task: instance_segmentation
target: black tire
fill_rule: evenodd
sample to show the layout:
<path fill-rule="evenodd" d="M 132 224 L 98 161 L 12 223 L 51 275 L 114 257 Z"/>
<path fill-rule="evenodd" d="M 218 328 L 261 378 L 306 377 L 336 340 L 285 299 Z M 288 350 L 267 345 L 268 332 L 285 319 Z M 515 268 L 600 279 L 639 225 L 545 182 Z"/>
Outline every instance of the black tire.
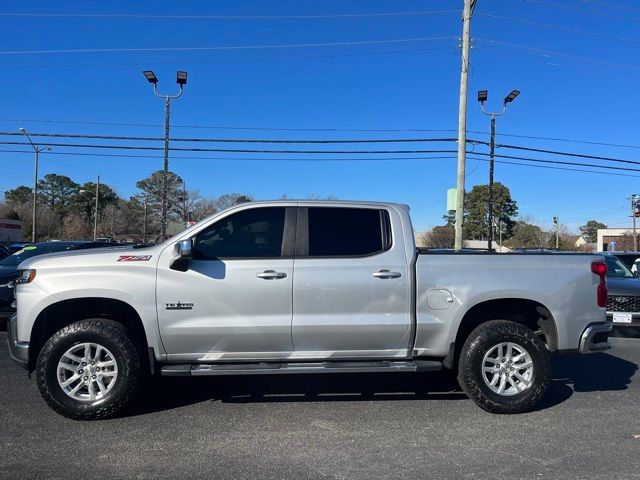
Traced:
<path fill-rule="evenodd" d="M 462 349 L 459 361 L 458 380 L 463 390 L 478 406 L 491 413 L 508 414 L 523 413 L 531 410 L 544 396 L 549 385 L 551 363 L 549 351 L 544 343 L 527 327 L 510 321 L 502 320 L 492 320 L 481 325 L 471 332 Z M 503 342 L 512 342 L 524 348 L 531 357 L 533 368 L 530 386 L 521 392 L 511 396 L 507 396 L 496 393 L 485 383 L 483 369 L 483 358 L 493 348 Z"/>
<path fill-rule="evenodd" d="M 36 375 L 38 387 L 43 398 L 50 407 L 63 416 L 76 420 L 96 420 L 115 416 L 132 403 L 139 393 L 143 378 L 143 363 L 141 351 L 133 342 L 125 326 L 117 322 L 106 319 L 85 319 L 66 326 L 54 334 L 46 343 L 39 354 L 36 366 Z M 58 381 L 57 373 L 58 363 L 66 351 L 74 346 L 87 342 L 97 343 L 111 352 L 117 365 L 118 374 L 111 389 L 100 399 L 92 401 L 81 401 L 73 398 L 63 391 Z"/>

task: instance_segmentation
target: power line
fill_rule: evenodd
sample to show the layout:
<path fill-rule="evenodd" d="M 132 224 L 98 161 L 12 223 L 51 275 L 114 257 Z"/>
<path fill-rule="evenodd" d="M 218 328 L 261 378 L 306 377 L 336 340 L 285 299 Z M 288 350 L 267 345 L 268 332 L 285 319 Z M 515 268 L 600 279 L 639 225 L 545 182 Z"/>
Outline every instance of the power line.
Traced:
<path fill-rule="evenodd" d="M 436 14 L 460 13 L 460 10 L 434 10 L 429 11 L 390 12 L 372 13 L 334 14 L 304 15 L 237 15 L 163 15 L 129 14 L 78 14 L 56 13 L 0 13 L 0 17 L 33 17 L 56 18 L 104 18 L 108 19 L 115 18 L 148 19 L 194 20 L 302 20 L 327 19 L 378 17 L 411 16 L 420 16 Z"/>
<path fill-rule="evenodd" d="M 535 22 L 523 19 L 503 16 L 485 13 L 477 13 L 477 15 L 497 19 L 524 24 L 571 33 L 599 38 L 621 42 L 636 45 L 640 45 L 640 41 L 631 40 L 620 37 L 616 37 L 587 31 L 578 30 L 560 26 Z"/>
<path fill-rule="evenodd" d="M 335 161 L 339 162 L 362 161 L 386 161 L 409 160 L 446 159 L 458 157 L 443 156 L 397 157 L 376 157 L 364 158 L 360 157 L 344 158 L 259 158 L 233 157 L 213 157 L 191 156 L 173 156 L 172 159 L 207 160 L 240 161 L 249 161 L 304 162 L 328 162 Z M 549 160 L 518 156 L 505 155 L 499 154 L 495 157 L 513 160 L 519 160 L 528 162 L 561 165 L 590 167 L 616 171 L 623 171 L 640 172 L 640 169 L 595 164 L 578 162 L 570 162 L 558 160 Z M 56 152 L 46 152 L 46 155 L 80 156 L 101 157 L 130 158 L 142 158 L 157 159 L 160 157 L 153 155 L 115 154 L 72 152 Z M 472 159 L 481 159 L 489 156 L 489 154 L 480 152 L 468 151 L 467 154 L 476 156 Z M 26 150 L 0 150 L 0 151 L 0 152 L 11 153 L 33 154 Z M 457 151 L 448 150 L 443 153 L 456 153 Z M 430 151 L 427 153 L 441 153 L 441 151 Z"/>
<path fill-rule="evenodd" d="M 215 125 L 211 126 L 195 125 L 173 125 L 172 123 L 171 128 L 211 129 L 230 130 L 248 130 L 271 131 L 302 131 L 325 132 L 429 132 L 453 132 L 458 131 L 453 129 L 356 129 L 334 128 L 279 128 L 248 126 L 219 126 Z M 107 122 L 85 121 L 56 120 L 44 119 L 20 119 L 0 118 L 0 121 L 19 123 L 43 123 L 66 124 L 93 125 L 137 127 L 163 127 L 165 124 L 137 123 Z"/>
<path fill-rule="evenodd" d="M 475 40 L 489 44 L 505 46 L 548 55 L 553 55 L 566 58 L 593 63 L 609 67 L 623 68 L 629 70 L 640 71 L 640 66 L 627 65 L 608 62 L 586 57 L 578 56 L 555 51 L 540 49 L 516 44 L 488 39 L 478 38 L 476 36 Z"/>
<path fill-rule="evenodd" d="M 77 53 L 119 53 L 142 52 L 170 52 L 203 51 L 239 50 L 260 49 L 304 48 L 319 47 L 345 46 L 362 45 L 410 43 L 429 41 L 448 40 L 458 38 L 454 36 L 441 36 L 437 37 L 425 37 L 383 40 L 337 42 L 313 43 L 287 44 L 255 45 L 225 46 L 199 47 L 157 47 L 135 48 L 110 48 L 76 49 L 34 50 L 10 51 L 0 51 L 0 55 L 56 54 Z"/>
<path fill-rule="evenodd" d="M 558 170 L 569 171 L 583 173 L 590 173 L 604 175 L 608 175 L 628 177 L 640 178 L 640 175 L 637 175 L 621 173 L 604 172 L 595 170 L 581 169 L 561 167 L 550 166 L 546 165 L 533 165 L 529 163 L 524 163 L 514 162 L 502 160 L 495 160 L 495 163 L 514 165 L 545 169 Z M 485 158 L 484 159 L 480 158 L 469 157 L 469 158 L 485 162 L 489 162 L 489 160 Z"/>
<path fill-rule="evenodd" d="M 640 23 L 640 19 L 610 14 L 582 9 L 574 7 L 536 0 L 524 0 L 530 3 L 533 3 L 554 8 L 563 9 L 591 15 L 599 16 L 622 20 L 638 23 Z"/>
<path fill-rule="evenodd" d="M 458 159 L 454 156 L 386 157 L 364 158 L 275 158 L 213 157 L 174 156 L 171 158 L 178 159 L 214 160 L 221 161 L 278 162 L 308 162 L 312 163 L 323 162 L 348 162 L 373 161 L 377 162 L 392 161 L 409 161 Z M 580 173 L 587 173 L 639 178 L 640 176 L 626 173 L 615 173 L 607 171 L 602 171 L 555 166 L 516 162 L 505 160 L 495 160 L 496 163 L 554 170 L 569 171 Z M 90 153 L 68 152 L 47 152 L 48 155 L 83 156 L 157 159 L 157 156 L 145 155 Z M 521 159 L 526 162 L 547 162 L 537 159 L 531 159 L 526 157 L 496 156 L 502 158 Z M 0 152 L 8 153 L 31 154 L 31 151 L 0 150 Z M 575 162 L 549 162 L 579 166 L 583 165 L 587 166 L 592 164 L 582 164 Z M 489 162 L 487 158 L 469 156 L 470 159 L 485 162 Z M 72 165 L 50 159 L 47 160 L 80 169 Z M 613 170 L 630 170 L 618 167 L 606 167 Z M 469 155 L 488 155 L 472 152 L 468 152 Z M 111 179 L 122 186 L 124 183 Z M 596 167 L 601 168 L 601 166 L 595 165 Z"/>
<path fill-rule="evenodd" d="M 602 156 L 583 154 L 553 150 L 543 149 L 512 145 L 500 144 L 496 144 L 496 147 L 500 148 L 504 148 L 550 154 L 573 157 L 606 161 L 613 162 L 640 165 L 640 161 L 629 160 Z"/>
<path fill-rule="evenodd" d="M 619 5 L 604 2 L 593 0 L 583 0 L 581 1 L 586 2 L 603 6 L 626 10 L 629 11 L 640 12 L 640 9 Z"/>
<path fill-rule="evenodd" d="M 429 48 L 413 49 L 400 49 L 371 52 L 356 52 L 340 54 L 318 55 L 306 55 L 279 57 L 273 57 L 242 59 L 226 60 L 201 60 L 173 61 L 169 62 L 159 61 L 154 61 L 153 65 L 177 65 L 184 66 L 194 64 L 230 64 L 275 61 L 286 61 L 312 59 L 341 58 L 342 57 L 375 56 L 408 53 L 414 53 L 438 50 L 447 50 L 453 47 L 449 45 Z M 42 63 L 27 65 L 11 65 L 3 66 L 3 69 L 56 68 L 80 68 L 101 67 L 140 66 L 140 63 L 125 63 L 121 63 L 77 64 L 42 64 Z"/>
<path fill-rule="evenodd" d="M 457 150 L 325 150 L 278 150 L 256 149 L 231 149 L 209 148 L 179 147 L 170 147 L 169 150 L 176 151 L 207 152 L 249 153 L 266 153 L 289 154 L 382 154 L 405 153 L 409 154 L 428 153 L 446 153 L 457 152 Z M 122 145 L 79 144 L 61 143 L 51 143 L 47 142 L 47 146 L 58 147 L 89 148 L 106 149 L 139 150 L 163 151 L 163 147 L 138 146 Z M 24 145 L 24 142 L 16 142 L 0 141 L 0 145 Z"/>
<path fill-rule="evenodd" d="M 393 129 L 357 129 L 335 128 L 278 128 L 250 126 L 188 125 L 172 125 L 171 128 L 182 128 L 203 129 L 257 131 L 297 131 L 320 132 L 377 133 L 438 132 L 443 133 L 457 131 L 454 129 L 421 129 L 417 128 Z M 108 122 L 76 121 L 41 119 L 20 119 L 0 118 L 0 122 L 25 123 L 63 124 L 82 125 L 115 126 L 156 127 L 162 127 L 163 124 Z M 497 136 L 564 142 L 589 145 L 594 145 L 625 148 L 640 149 L 640 145 L 613 143 L 554 137 L 514 134 L 498 132 Z M 478 130 L 468 130 L 467 133 L 488 135 L 489 132 Z M 15 132 L 0 132 L 0 134 L 13 135 L 20 135 Z M 146 138 L 144 137 L 116 137 L 120 138 Z M 149 137 L 155 140 L 161 137 Z M 67 136 L 65 133 L 57 135 Z M 90 135 L 84 136 L 91 139 Z"/>
<path fill-rule="evenodd" d="M 171 138 L 171 142 L 191 142 L 196 143 L 200 142 L 219 143 L 256 143 L 279 144 L 346 144 L 369 143 L 404 143 L 427 142 L 447 142 L 456 141 L 456 138 L 449 137 L 447 138 L 428 138 L 374 139 L 331 139 L 325 140 L 303 139 L 237 139 L 215 138 Z M 164 137 L 149 137 L 127 136 L 72 134 L 50 133 L 30 133 L 31 137 L 77 138 L 84 139 L 120 140 L 135 141 L 164 141 Z M 23 136 L 20 132 L 5 132 L 0 131 L 0 136 Z"/>
<path fill-rule="evenodd" d="M 508 137 L 532 139 L 543 140 L 581 144 L 592 145 L 615 147 L 625 148 L 640 149 L 640 145 L 621 144 L 592 141 L 579 140 L 554 137 L 536 136 L 525 135 L 515 134 L 511 134 L 499 132 L 496 136 L 503 136 Z M 487 132 L 477 131 L 469 131 L 469 133 L 488 134 Z"/>

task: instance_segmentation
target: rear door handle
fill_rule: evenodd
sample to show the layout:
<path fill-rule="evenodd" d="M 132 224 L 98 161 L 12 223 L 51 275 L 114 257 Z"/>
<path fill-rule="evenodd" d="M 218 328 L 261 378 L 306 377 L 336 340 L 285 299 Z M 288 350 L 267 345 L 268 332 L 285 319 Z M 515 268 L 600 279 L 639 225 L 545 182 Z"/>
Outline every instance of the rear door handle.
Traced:
<path fill-rule="evenodd" d="M 282 279 L 287 277 L 287 274 L 283 272 L 278 272 L 274 270 L 265 270 L 264 272 L 260 272 L 255 275 L 259 278 L 266 279 Z"/>
<path fill-rule="evenodd" d="M 393 272 L 389 270 L 380 270 L 380 271 L 373 273 L 372 276 L 378 278 L 384 279 L 397 278 L 401 277 L 403 275 L 399 272 Z"/>

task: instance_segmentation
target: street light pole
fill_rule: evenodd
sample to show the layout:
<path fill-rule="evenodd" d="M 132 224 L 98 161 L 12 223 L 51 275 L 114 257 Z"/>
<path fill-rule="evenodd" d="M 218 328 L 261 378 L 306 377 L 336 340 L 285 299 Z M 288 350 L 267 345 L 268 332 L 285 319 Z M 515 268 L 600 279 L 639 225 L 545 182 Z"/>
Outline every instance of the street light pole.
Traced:
<path fill-rule="evenodd" d="M 488 90 L 483 90 L 478 92 L 478 101 L 480 101 L 482 113 L 491 117 L 490 130 L 490 148 L 489 171 L 489 184 L 488 207 L 488 251 L 493 253 L 493 247 L 494 231 L 493 226 L 494 194 L 494 168 L 495 162 L 494 158 L 495 150 L 495 131 L 496 117 L 504 114 L 508 103 L 512 102 L 521 92 L 517 90 L 513 90 L 503 99 L 503 109 L 499 112 L 487 112 L 485 109 L 485 103 L 488 98 Z"/>
<path fill-rule="evenodd" d="M 637 194 L 631 194 L 631 212 L 633 228 L 633 243 L 634 251 L 638 251 L 638 243 L 636 227 L 636 211 L 639 198 Z"/>
<path fill-rule="evenodd" d="M 101 175 L 97 175 L 96 191 L 95 200 L 95 215 L 94 222 L 93 241 L 95 242 L 97 239 L 98 214 L 99 198 L 100 176 Z"/>
<path fill-rule="evenodd" d="M 49 146 L 39 147 L 33 143 L 28 133 L 23 127 L 18 130 L 24 135 L 25 135 L 34 150 L 34 180 L 33 189 L 32 212 L 32 242 L 35 243 L 36 239 L 36 231 L 37 199 L 38 165 L 39 167 L 39 153 L 42 151 L 49 151 L 52 149 Z"/>
<path fill-rule="evenodd" d="M 183 71 L 177 71 L 176 81 L 179 86 L 179 93 L 175 95 L 163 95 L 159 93 L 157 88 L 158 80 L 154 73 L 150 71 L 142 71 L 149 83 L 153 84 L 153 91 L 156 96 L 165 99 L 165 127 L 164 150 L 162 187 L 162 191 L 161 231 L 161 236 L 164 241 L 168 237 L 166 236 L 167 222 L 167 207 L 168 185 L 169 157 L 169 144 L 170 116 L 171 100 L 179 98 L 182 95 L 184 86 L 187 82 L 187 72 Z"/>

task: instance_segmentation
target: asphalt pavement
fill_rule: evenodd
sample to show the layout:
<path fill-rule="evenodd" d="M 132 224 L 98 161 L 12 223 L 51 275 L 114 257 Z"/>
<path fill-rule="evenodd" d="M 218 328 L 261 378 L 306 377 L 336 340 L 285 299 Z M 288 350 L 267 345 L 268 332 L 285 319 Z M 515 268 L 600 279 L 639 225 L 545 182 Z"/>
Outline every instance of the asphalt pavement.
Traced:
<path fill-rule="evenodd" d="M 556 357 L 550 391 L 539 409 L 528 414 L 499 416 L 483 412 L 462 394 L 450 374 L 352 374 L 202 378 L 161 378 L 150 385 L 142 402 L 125 417 L 97 422 L 76 422 L 57 415 L 41 400 L 34 381 L 8 359 L 5 331 L 0 333 L 0 478 L 59 479 L 97 478 L 318 479 L 403 479 L 514 478 L 613 479 L 640 478 L 640 373 L 640 339 L 612 338 L 614 348 L 605 354 Z"/>

